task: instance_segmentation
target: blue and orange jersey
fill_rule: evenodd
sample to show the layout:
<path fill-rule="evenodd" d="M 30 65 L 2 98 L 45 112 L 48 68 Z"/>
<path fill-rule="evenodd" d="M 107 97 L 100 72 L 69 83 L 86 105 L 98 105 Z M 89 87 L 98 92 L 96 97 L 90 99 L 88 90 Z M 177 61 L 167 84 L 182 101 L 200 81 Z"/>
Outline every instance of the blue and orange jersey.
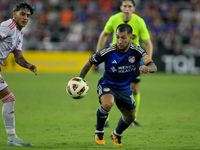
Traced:
<path fill-rule="evenodd" d="M 151 64 L 149 63 L 153 62 L 147 54 L 145 50 L 138 46 L 132 43 L 131 42 L 129 50 L 125 53 L 120 53 L 118 49 L 117 48 L 116 44 L 102 50 L 95 54 L 90 57 L 90 62 L 96 66 L 103 62 L 105 62 L 105 71 L 103 77 L 99 80 L 99 84 L 104 84 L 111 85 L 113 88 L 127 90 L 131 90 L 130 87 L 131 82 L 135 74 L 137 65 L 141 60 L 145 65 Z"/>

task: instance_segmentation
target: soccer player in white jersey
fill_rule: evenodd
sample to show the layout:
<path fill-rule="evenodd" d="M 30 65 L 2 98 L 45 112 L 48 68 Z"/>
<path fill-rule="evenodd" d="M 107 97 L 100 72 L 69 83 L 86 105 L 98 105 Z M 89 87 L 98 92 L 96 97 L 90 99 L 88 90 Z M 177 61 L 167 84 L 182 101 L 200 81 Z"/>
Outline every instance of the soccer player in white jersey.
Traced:
<path fill-rule="evenodd" d="M 36 66 L 27 62 L 23 56 L 22 53 L 23 34 L 21 31 L 23 27 L 25 27 L 34 11 L 33 7 L 27 3 L 25 2 L 20 2 L 15 5 L 13 11 L 13 19 L 10 19 L 1 23 L 0 26 L 0 66 L 4 64 L 4 62 L 10 53 L 13 53 L 16 63 L 23 67 L 28 69 L 33 72 L 37 75 L 37 70 Z M 2 110 L 2 115 L 7 133 L 8 137 L 8 141 L 7 145 L 12 146 L 33 146 L 33 144 L 26 142 L 22 140 L 16 135 L 15 128 L 15 120 L 14 111 L 15 97 L 11 90 L 9 88 L 7 84 L 4 80 L 1 74 L 0 75 L 0 99 L 1 99 L 3 103 Z"/>

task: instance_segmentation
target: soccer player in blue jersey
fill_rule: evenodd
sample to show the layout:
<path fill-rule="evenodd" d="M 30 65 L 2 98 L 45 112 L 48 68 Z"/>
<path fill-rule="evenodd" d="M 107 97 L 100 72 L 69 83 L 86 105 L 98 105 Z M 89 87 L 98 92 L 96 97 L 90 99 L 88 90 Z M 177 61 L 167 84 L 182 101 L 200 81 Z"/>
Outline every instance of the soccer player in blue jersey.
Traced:
<path fill-rule="evenodd" d="M 104 46 L 106 41 L 109 34 L 112 33 L 113 37 L 111 45 L 116 44 L 116 41 L 115 32 L 118 25 L 125 23 L 129 24 L 132 28 L 132 33 L 134 37 L 131 42 L 139 46 L 140 46 L 140 39 L 141 39 L 145 46 L 146 51 L 148 54 L 150 58 L 152 58 L 153 48 L 153 47 L 152 43 L 150 39 L 150 35 L 144 20 L 139 16 L 134 13 L 136 8 L 135 5 L 135 1 L 133 0 L 120 0 L 121 3 L 120 8 L 121 12 L 118 13 L 111 16 L 108 21 L 107 21 L 103 31 L 101 33 L 98 41 L 97 46 L 96 52 L 100 51 Z M 136 105 L 135 119 L 132 123 L 131 125 L 134 126 L 141 126 L 138 122 L 137 117 L 138 112 L 140 103 L 140 93 L 139 89 L 140 77 L 139 64 L 136 70 L 135 76 L 133 79 L 131 83 L 131 87 L 135 101 Z M 107 127 L 109 126 L 109 116 L 106 121 L 104 126 Z"/>
<path fill-rule="evenodd" d="M 116 30 L 116 38 L 117 44 L 111 46 L 107 48 L 101 50 L 92 56 L 88 59 L 83 67 L 79 76 L 85 78 L 86 74 L 90 69 L 93 64 L 96 66 L 105 61 L 105 71 L 103 77 L 99 80 L 98 85 L 98 89 L 97 91 L 99 95 L 99 101 L 101 105 L 97 111 L 97 122 L 95 134 L 95 140 L 96 144 L 101 145 L 105 145 L 104 134 L 104 125 L 110 111 L 115 102 L 122 115 L 122 116 L 119 120 L 118 124 L 114 131 L 111 133 L 111 137 L 113 140 L 115 146 L 122 146 L 121 139 L 122 134 L 129 126 L 135 118 L 135 102 L 130 86 L 132 80 L 135 75 L 137 65 L 141 61 L 145 64 L 139 68 L 141 73 L 149 74 L 157 71 L 157 68 L 150 57 L 147 54 L 145 50 L 138 46 L 130 42 L 133 38 L 131 25 L 125 24 L 120 24 Z"/>

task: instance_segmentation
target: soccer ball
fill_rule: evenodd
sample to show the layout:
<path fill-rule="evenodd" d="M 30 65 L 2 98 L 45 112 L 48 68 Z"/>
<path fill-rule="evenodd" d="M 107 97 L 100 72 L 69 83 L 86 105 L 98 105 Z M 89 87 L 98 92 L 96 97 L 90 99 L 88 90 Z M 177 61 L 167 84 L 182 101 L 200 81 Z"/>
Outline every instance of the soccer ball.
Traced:
<path fill-rule="evenodd" d="M 69 96 L 75 99 L 79 99 L 84 97 L 86 96 L 89 89 L 89 87 L 87 83 L 83 78 L 79 77 L 75 77 L 71 79 L 68 83 L 66 87 L 66 90 Z"/>

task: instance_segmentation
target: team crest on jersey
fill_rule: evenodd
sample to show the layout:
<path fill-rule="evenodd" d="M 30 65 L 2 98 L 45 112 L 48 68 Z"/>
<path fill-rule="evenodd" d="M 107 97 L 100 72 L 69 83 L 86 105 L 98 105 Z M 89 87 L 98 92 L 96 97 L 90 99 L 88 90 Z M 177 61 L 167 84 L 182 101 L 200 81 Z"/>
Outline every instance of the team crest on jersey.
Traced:
<path fill-rule="evenodd" d="M 5 83 L 4 79 L 1 77 L 0 78 L 0 83 Z"/>
<path fill-rule="evenodd" d="M 108 88 L 104 88 L 103 91 L 108 92 L 111 90 Z"/>
<path fill-rule="evenodd" d="M 128 60 L 129 60 L 130 63 L 134 63 L 135 61 L 135 57 L 133 56 L 129 56 Z"/>

